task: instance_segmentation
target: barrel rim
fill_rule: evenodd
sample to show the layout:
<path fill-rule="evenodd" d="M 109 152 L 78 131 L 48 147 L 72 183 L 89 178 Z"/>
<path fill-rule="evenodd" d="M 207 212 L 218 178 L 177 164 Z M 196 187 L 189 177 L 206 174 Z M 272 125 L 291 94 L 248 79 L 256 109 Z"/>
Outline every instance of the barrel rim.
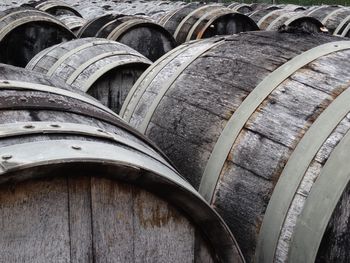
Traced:
<path fill-rule="evenodd" d="M 242 254 L 233 235 L 223 220 L 219 215 L 198 193 L 190 184 L 173 171 L 166 168 L 161 169 L 160 165 L 150 159 L 145 160 L 143 156 L 116 145 L 110 145 L 105 143 L 74 140 L 52 140 L 46 141 L 29 142 L 0 148 L 0 156 L 2 156 L 0 173 L 1 177 L 0 184 L 3 184 L 12 180 L 21 181 L 32 179 L 49 177 L 45 172 L 54 166 L 56 169 L 70 167 L 77 167 L 81 172 L 88 168 L 91 175 L 92 169 L 88 164 L 93 164 L 95 169 L 99 170 L 99 177 L 102 172 L 98 169 L 104 168 L 104 176 L 127 182 L 141 187 L 169 201 L 182 210 L 200 228 L 211 244 L 217 258 L 221 262 L 232 262 L 236 260 L 239 262 L 245 262 Z M 121 167 L 126 167 L 139 172 L 139 176 L 129 176 L 115 173 Z M 4 156 L 9 156 L 11 153 L 11 159 L 4 158 Z M 24 177 L 23 171 L 27 171 Z M 46 154 L 38 154 L 44 152 Z"/>

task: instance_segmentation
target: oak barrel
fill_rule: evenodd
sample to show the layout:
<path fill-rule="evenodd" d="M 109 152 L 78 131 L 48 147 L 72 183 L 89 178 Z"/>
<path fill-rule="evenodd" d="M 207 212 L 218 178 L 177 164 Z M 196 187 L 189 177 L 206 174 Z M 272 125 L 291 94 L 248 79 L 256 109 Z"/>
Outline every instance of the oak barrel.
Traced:
<path fill-rule="evenodd" d="M 41 74 L 0 64 L 1 138 L 0 143 L 0 213 L 2 220 L 0 226 L 0 261 L 5 262 L 192 262 L 244 262 L 232 235 L 223 221 L 185 179 L 171 166 L 166 157 L 143 136 L 131 128 L 115 114 L 89 96 L 68 86 L 56 87 Z"/>
<path fill-rule="evenodd" d="M 66 15 L 61 15 L 56 17 L 63 23 L 75 34 L 77 34 L 81 27 L 86 24 L 87 20 L 78 16 L 68 15 L 70 14 L 64 14 Z"/>
<path fill-rule="evenodd" d="M 39 10 L 46 12 L 55 16 L 66 15 L 71 15 L 81 17 L 83 16 L 72 6 L 62 1 L 56 0 L 43 0 L 39 1 L 32 1 L 25 5 L 29 5 Z"/>
<path fill-rule="evenodd" d="M 262 10 L 252 13 L 249 17 L 255 21 L 261 30 L 276 31 L 282 28 L 297 28 L 303 31 L 307 31 L 311 33 L 316 33 L 327 32 L 327 30 L 323 24 L 320 21 L 313 17 L 305 15 L 301 12 L 296 12 L 280 9 L 271 11 L 269 10 Z"/>
<path fill-rule="evenodd" d="M 228 37 L 210 39 L 182 45 L 153 64 L 140 78 L 129 93 L 120 113 L 122 117 L 157 144 L 171 159 L 189 181 L 211 204 L 223 217 L 232 230 L 248 262 L 277 262 L 345 262 L 349 259 L 350 207 L 348 166 L 349 150 L 344 150 L 348 142 L 350 123 L 347 115 L 349 111 L 350 81 L 350 42 L 339 38 L 321 34 L 265 32 L 249 32 Z M 339 164 L 339 169 L 330 169 Z M 339 157 L 343 161 L 333 161 Z"/>
<path fill-rule="evenodd" d="M 252 19 L 242 14 L 220 5 L 206 5 L 195 9 L 184 17 L 178 25 L 173 35 L 177 43 L 183 43 L 187 41 L 195 39 L 208 38 L 217 35 L 228 35 L 246 31 L 259 30 L 258 27 Z"/>
<path fill-rule="evenodd" d="M 43 51 L 38 54 L 30 61 L 26 67 L 28 69 L 45 74 L 48 78 L 59 79 L 70 85 L 91 95 L 100 101 L 115 112 L 118 113 L 128 93 L 135 82 L 152 62 L 136 51 L 125 45 L 114 41 L 97 38 L 83 38 L 56 45 Z"/>
<path fill-rule="evenodd" d="M 87 23 L 87 25 L 82 27 L 78 34 L 81 37 L 100 37 L 105 38 L 119 42 L 131 47 L 152 61 L 154 61 L 175 47 L 176 43 L 174 39 L 167 30 L 158 24 L 148 19 L 136 16 L 129 16 L 109 14 L 92 20 Z"/>
<path fill-rule="evenodd" d="M 350 23 L 350 7 L 332 6 L 328 6 L 324 5 L 310 10 L 306 10 L 305 13 L 306 15 L 311 16 L 317 19 L 323 23 L 328 29 L 332 34 L 346 37 L 350 37 L 349 31 L 350 27 L 349 23 Z"/>
<path fill-rule="evenodd" d="M 192 3 L 169 12 L 157 21 L 166 28 L 174 37 L 179 44 L 194 39 L 198 39 L 211 37 L 217 35 L 227 35 L 245 31 L 258 30 L 258 28 L 254 22 L 250 18 L 231 9 L 225 7 L 220 4 L 212 4 L 204 5 L 196 3 Z"/>
<path fill-rule="evenodd" d="M 60 21 L 47 13 L 26 7 L 22 7 L 18 8 L 13 8 L 0 12 L 0 62 L 17 66 L 24 67 L 29 61 L 33 57 L 42 50 L 53 45 L 70 40 L 75 38 L 74 34 Z"/>

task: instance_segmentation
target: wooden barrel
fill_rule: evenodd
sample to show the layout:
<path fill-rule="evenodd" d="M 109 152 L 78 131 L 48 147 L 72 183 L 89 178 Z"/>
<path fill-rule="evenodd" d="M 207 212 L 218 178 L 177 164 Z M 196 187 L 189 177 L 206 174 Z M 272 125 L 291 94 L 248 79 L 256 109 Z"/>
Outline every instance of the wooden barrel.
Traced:
<path fill-rule="evenodd" d="M 70 85 L 87 93 L 99 100 L 106 106 L 118 113 L 129 91 L 138 78 L 152 62 L 134 50 L 120 43 L 104 39 L 92 38 L 83 38 L 56 45 L 41 52 L 34 57 L 28 64 L 26 68 L 38 72 L 45 74 L 48 78 L 59 79 Z"/>
<path fill-rule="evenodd" d="M 190 3 L 177 9 L 170 12 L 165 16 L 157 22 L 161 25 L 173 35 L 174 35 L 175 32 L 178 26 L 185 17 L 194 10 L 204 5 L 195 2 L 194 3 Z"/>
<path fill-rule="evenodd" d="M 40 74 L 1 65 L 0 84 L 1 129 L 0 152 L 1 165 L 0 172 L 0 215 L 2 219 L 0 242 L 0 262 L 201 262 L 244 262 L 234 238 L 221 218 L 179 174 L 167 161 L 163 154 L 153 147 L 150 141 L 131 128 L 115 114 L 90 97 L 68 87 L 64 89 L 46 85 L 48 81 Z"/>
<path fill-rule="evenodd" d="M 173 35 L 177 43 L 183 43 L 187 41 L 195 39 L 208 38 L 217 35 L 228 35 L 246 31 L 258 30 L 259 29 L 253 20 L 246 16 L 237 12 L 233 11 L 229 8 L 224 7 L 220 5 L 207 5 L 193 10 L 184 18 L 182 20 L 177 27 Z"/>
<path fill-rule="evenodd" d="M 346 262 L 349 258 L 349 190 L 344 191 L 347 182 L 333 180 L 333 174 L 327 174 L 334 185 L 328 189 L 322 178 L 329 161 L 328 156 L 336 153 L 336 146 L 350 127 L 349 113 L 350 43 L 339 38 L 321 34 L 264 32 L 251 32 L 223 38 L 215 38 L 182 45 L 153 64 L 139 79 L 127 97 L 120 113 L 122 117 L 157 144 L 174 162 L 183 174 L 223 217 L 232 230 L 248 262 L 271 262 Z M 316 199 L 312 187 L 323 188 Z M 349 169 L 344 167 L 341 171 L 348 173 Z M 349 158 L 349 149 L 343 152 Z M 338 99 L 344 102 L 338 106 Z M 328 194 L 335 190 L 336 195 Z"/>
<path fill-rule="evenodd" d="M 71 15 L 61 15 L 56 17 L 63 23 L 75 34 L 77 34 L 81 27 L 87 23 L 87 20 L 84 19 L 80 17 Z"/>
<path fill-rule="evenodd" d="M 309 16 L 305 16 L 303 13 L 286 11 L 279 9 L 268 12 L 266 15 L 261 16 L 257 14 L 259 12 L 255 13 L 250 16 L 257 24 L 261 30 L 272 31 L 276 31 L 282 28 L 297 28 L 303 31 L 307 31 L 311 33 L 316 33 L 327 32 L 327 30 L 322 23 L 318 20 L 314 18 Z M 265 14 L 265 10 L 262 10 L 261 13 Z M 257 17 L 262 17 L 258 20 L 257 22 Z"/>
<path fill-rule="evenodd" d="M 92 37 L 92 36 L 105 38 L 119 42 L 131 47 L 152 61 L 154 61 L 175 47 L 176 43 L 174 39 L 167 30 L 158 24 L 148 19 L 140 17 L 134 16 L 112 15 L 110 14 L 95 19 L 87 23 L 87 25 L 82 27 L 78 34 L 80 37 Z"/>
<path fill-rule="evenodd" d="M 80 17 L 82 17 L 82 15 L 75 8 L 70 5 L 69 5 L 62 1 L 56 0 L 41 0 L 43 1 L 38 1 L 30 3 L 30 7 L 31 6 L 42 11 L 49 13 L 55 16 L 66 15 L 72 15 Z"/>
<path fill-rule="evenodd" d="M 305 15 L 311 16 L 317 19 L 323 23 L 332 34 L 336 35 L 345 36 L 349 37 L 349 27 L 348 27 L 350 20 L 350 8 L 346 7 L 334 6 L 321 6 L 309 11 L 309 10 L 305 11 Z"/>
<path fill-rule="evenodd" d="M 303 11 L 307 9 L 306 7 L 298 5 L 292 4 L 284 4 L 280 5 L 277 5 L 284 10 L 293 11 Z"/>
<path fill-rule="evenodd" d="M 227 6 L 227 7 L 233 10 L 234 11 L 244 14 L 245 14 L 249 13 L 253 11 L 252 7 L 248 4 L 242 3 L 233 3 Z"/>
<path fill-rule="evenodd" d="M 70 40 L 75 38 L 74 34 L 61 22 L 54 17 L 44 12 L 29 8 L 15 8 L 0 12 L 0 62 L 17 66 L 24 67 L 34 55 L 38 53 L 42 50 L 53 45 Z"/>

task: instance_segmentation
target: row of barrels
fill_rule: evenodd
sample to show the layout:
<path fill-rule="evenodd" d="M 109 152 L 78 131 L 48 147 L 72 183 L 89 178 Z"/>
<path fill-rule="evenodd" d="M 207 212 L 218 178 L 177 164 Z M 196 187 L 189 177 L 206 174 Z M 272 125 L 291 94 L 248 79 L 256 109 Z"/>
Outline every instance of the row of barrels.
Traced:
<path fill-rule="evenodd" d="M 228 35 L 248 31 L 255 31 L 260 29 L 269 30 L 301 30 L 316 33 L 329 31 L 335 35 L 347 36 L 350 28 L 349 9 L 342 7 L 330 7 L 333 11 L 322 19 L 322 15 L 328 12 L 328 8 L 315 8 L 310 11 L 303 11 L 318 17 L 306 16 L 297 12 L 286 11 L 282 9 L 271 10 L 261 9 L 252 13 L 248 16 L 234 11 L 227 7 L 218 4 L 204 5 L 193 3 L 182 6 L 158 18 L 157 24 L 149 18 L 138 16 L 131 16 L 111 13 L 86 21 L 76 9 L 66 4 L 51 0 L 29 3 L 22 7 L 5 10 L 0 13 L 0 22 L 2 26 L 0 32 L 0 62 L 23 67 L 27 64 L 32 57 L 45 48 L 78 37 L 92 37 L 105 38 L 123 43 L 138 51 L 152 61 L 154 61 L 177 46 L 178 44 L 193 40 L 211 37 L 217 35 Z M 338 18 L 339 25 L 334 21 Z M 321 23 L 320 19 L 327 27 Z"/>
<path fill-rule="evenodd" d="M 27 65 L 27 70 L 2 65 L 0 70 L 2 103 L 0 156 L 1 162 L 0 212 L 4 218 L 0 240 L 2 262 L 30 261 L 43 262 L 51 261 L 142 262 L 245 262 L 347 262 L 349 258 L 349 223 L 350 218 L 349 163 L 349 73 L 347 69 L 350 45 L 345 39 L 324 34 L 292 33 L 287 30 L 282 32 L 254 32 L 187 42 L 168 52 L 154 63 L 139 52 L 121 43 L 94 37 L 78 39 L 64 37 L 37 54 Z M 90 94 L 112 109 L 108 109 L 84 93 Z M 192 20 L 188 15 L 183 25 L 188 28 Z M 46 32 L 39 25 L 31 31 Z M 5 53 L 13 60 L 17 53 Z M 41 42 L 33 37 L 33 47 Z M 131 129 L 125 121 L 138 130 Z M 124 121 L 114 113 L 118 112 Z"/>
<path fill-rule="evenodd" d="M 116 67 L 98 78 L 90 92 L 86 88 L 92 73 L 101 71 L 99 67 L 135 55 L 130 49 L 120 44 L 99 39 L 79 39 L 56 46 L 40 53 L 28 64 L 27 68 L 54 80 L 64 82 L 93 95 L 116 112 L 120 111 L 120 116 L 153 141 L 174 163 L 184 177 L 211 205 L 224 219 L 235 236 L 247 262 L 337 262 L 346 262 L 349 257 L 349 178 L 347 171 L 349 118 L 348 91 L 350 75 L 347 69 L 350 45 L 349 41 L 326 35 L 319 35 L 267 32 L 260 31 L 186 43 L 169 52 L 146 69 L 147 65 L 127 69 L 134 77 L 130 80 L 125 80 L 125 66 Z M 104 57 L 103 52 L 114 52 L 118 49 L 131 55 L 117 55 L 110 61 Z"/>
<path fill-rule="evenodd" d="M 131 127 L 116 114 L 75 86 L 83 87 L 86 83 L 75 81 L 73 85 L 69 85 L 56 76 L 56 72 L 50 66 L 51 75 L 45 75 L 35 71 L 42 71 L 38 65 L 32 71 L 0 64 L 0 138 L 0 215 L 1 219 L 0 262 L 171 262 L 175 260 L 181 262 L 245 262 L 243 257 L 231 232 L 220 216 L 179 173 L 164 154 L 149 140 Z M 90 53 L 111 50 L 122 57 L 121 61 L 140 64 L 140 69 L 150 62 L 136 52 L 125 46 L 112 41 L 84 39 L 71 41 L 77 43 L 75 47 L 90 43 L 90 49 L 85 45 L 85 55 Z M 96 54 L 90 70 L 84 60 L 70 78 L 81 69 L 80 81 L 91 73 L 99 72 L 113 57 L 107 60 Z M 109 76 L 116 78 L 135 70 L 135 78 L 139 72 L 126 64 Z M 72 63 L 62 60 L 58 68 L 61 76 L 68 71 Z M 54 53 L 46 52 L 43 59 L 54 60 Z M 65 50 L 69 53 L 67 46 L 56 46 L 57 51 Z M 118 94 L 104 94 L 116 100 Z M 102 76 L 101 81 L 107 82 L 107 76 Z M 82 54 L 75 50 L 80 59 Z"/>
<path fill-rule="evenodd" d="M 26 6 L 5 11 L 3 21 L 9 20 L 7 43 L 3 42 L 5 62 L 27 66 L 27 70 L 0 63 L 0 138 L 0 213 L 1 217 L 0 262 L 175 262 L 246 262 L 231 231 L 220 216 L 180 174 L 169 159 L 151 141 L 131 127 L 116 114 L 132 86 L 138 78 L 153 62 L 130 47 L 119 42 L 103 38 L 77 38 L 54 16 L 69 15 L 61 11 L 50 14 Z M 82 32 L 93 34 L 94 27 L 90 25 Z M 90 93 L 112 109 L 106 107 L 85 93 Z M 22 43 L 27 56 L 21 56 Z"/>

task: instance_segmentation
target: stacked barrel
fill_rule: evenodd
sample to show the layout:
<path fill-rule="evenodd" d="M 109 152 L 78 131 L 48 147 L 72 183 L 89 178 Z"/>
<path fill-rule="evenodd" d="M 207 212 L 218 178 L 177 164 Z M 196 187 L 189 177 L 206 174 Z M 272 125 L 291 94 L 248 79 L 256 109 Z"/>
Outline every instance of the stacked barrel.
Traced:
<path fill-rule="evenodd" d="M 42 1 L 18 1 L 14 4 L 4 2 L 0 16 L 0 145 L 0 262 L 263 262 L 349 262 L 350 254 L 350 88 L 350 42 L 347 38 L 350 27 L 350 8 L 342 6 L 312 6 L 224 3 L 141 1 L 101 1 L 46 0 Z"/>

